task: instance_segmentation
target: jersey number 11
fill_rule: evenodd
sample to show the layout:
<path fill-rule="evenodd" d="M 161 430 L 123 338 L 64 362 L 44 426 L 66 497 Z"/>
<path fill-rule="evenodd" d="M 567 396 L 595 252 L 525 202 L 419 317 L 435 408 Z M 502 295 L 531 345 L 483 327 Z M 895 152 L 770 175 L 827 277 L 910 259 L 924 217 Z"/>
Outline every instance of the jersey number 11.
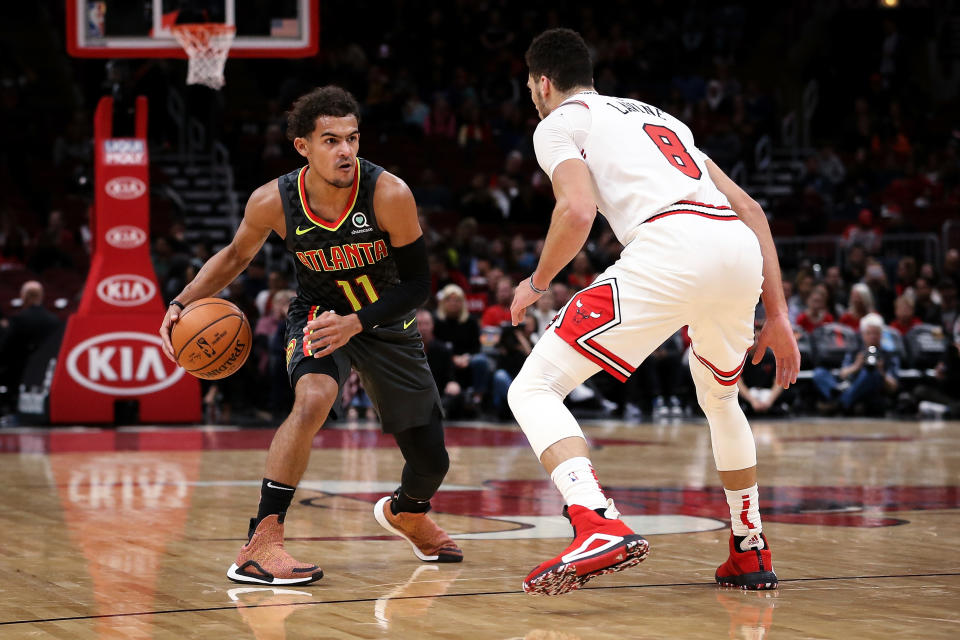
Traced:
<path fill-rule="evenodd" d="M 369 275 L 362 275 L 355 279 L 355 283 L 362 289 L 369 303 L 376 302 L 379 298 L 378 294 L 371 281 Z M 336 283 L 342 290 L 354 311 L 360 310 L 362 305 L 352 285 L 349 281 L 341 280 L 337 280 Z"/>

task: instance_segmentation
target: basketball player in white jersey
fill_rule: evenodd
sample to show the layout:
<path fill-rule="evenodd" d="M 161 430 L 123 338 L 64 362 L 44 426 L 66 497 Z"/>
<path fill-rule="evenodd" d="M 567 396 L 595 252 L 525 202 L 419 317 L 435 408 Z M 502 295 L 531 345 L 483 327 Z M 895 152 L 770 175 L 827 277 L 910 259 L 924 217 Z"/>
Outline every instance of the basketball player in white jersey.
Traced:
<path fill-rule="evenodd" d="M 785 388 L 795 381 L 801 359 L 787 315 L 774 243 L 762 209 L 695 146 L 689 127 L 656 107 L 634 100 L 599 95 L 592 89 L 592 65 L 584 39 L 570 29 L 552 29 L 535 38 L 526 54 L 532 98 L 542 119 L 533 137 L 537 160 L 553 182 L 556 204 L 537 270 L 517 287 L 511 310 L 516 325 L 564 266 L 581 250 L 599 208 L 624 248 L 620 259 L 586 288 L 573 295 L 533 350 L 509 391 L 509 405 L 540 460 L 565 498 L 565 513 L 574 527 L 574 541 L 560 555 L 537 566 L 522 583 L 525 592 L 557 594 L 577 589 L 593 577 L 634 566 L 646 557 L 649 543 L 622 523 L 612 501 L 605 498 L 591 463 L 582 431 L 562 401 L 570 391 L 601 368 L 623 382 L 660 343 L 686 324 L 692 341 L 690 364 L 699 403 L 708 420 L 716 465 L 730 506 L 732 528 L 728 559 L 714 575 L 720 585 L 769 590 L 777 586 L 770 550 L 762 530 L 758 504 L 755 443 L 749 426 L 738 404 L 736 383 L 753 340 L 754 307 L 762 296 L 767 320 L 759 335 L 755 363 L 770 346 L 777 359 L 777 382 Z"/>

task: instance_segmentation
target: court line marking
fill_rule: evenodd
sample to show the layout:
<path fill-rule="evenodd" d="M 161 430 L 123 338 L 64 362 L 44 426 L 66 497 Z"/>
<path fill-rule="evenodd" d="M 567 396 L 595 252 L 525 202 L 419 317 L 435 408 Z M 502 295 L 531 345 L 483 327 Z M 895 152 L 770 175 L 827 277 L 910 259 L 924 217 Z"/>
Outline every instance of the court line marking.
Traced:
<path fill-rule="evenodd" d="M 144 616 L 170 614 L 233 610 L 237 608 L 236 604 L 222 606 L 94 615 L 7 621 L 0 622 L 0 626 L 27 624 Z M 960 572 L 944 572 L 940 573 L 865 575 L 861 576 L 834 576 L 799 578 L 780 580 L 780 584 L 788 583 L 847 580 L 865 580 L 902 578 L 958 577 Z M 363 598 L 323 601 L 313 601 L 294 603 L 253 604 L 243 608 L 276 607 L 371 603 L 381 600 L 383 596 L 375 598 Z M 524 595 L 521 589 L 506 591 L 493 591 L 393 597 L 389 599 L 397 600 L 507 595 Z M 641 589 L 674 587 L 691 587 L 716 586 L 715 582 L 696 582 L 694 583 L 670 583 L 635 585 L 617 585 L 589 587 L 583 590 Z M 725 588 L 724 591 L 734 591 L 736 588 Z"/>

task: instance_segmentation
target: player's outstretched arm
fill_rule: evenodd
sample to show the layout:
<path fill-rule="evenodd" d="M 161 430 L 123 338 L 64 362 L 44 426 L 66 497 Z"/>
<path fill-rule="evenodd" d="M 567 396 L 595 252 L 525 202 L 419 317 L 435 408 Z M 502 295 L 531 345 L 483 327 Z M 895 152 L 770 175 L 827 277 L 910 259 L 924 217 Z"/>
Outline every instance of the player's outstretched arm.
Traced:
<path fill-rule="evenodd" d="M 776 249 L 768 223 L 762 207 L 732 180 L 714 163 L 708 159 L 706 163 L 710 177 L 719 190 L 724 194 L 739 217 L 758 237 L 763 259 L 763 274 L 762 299 L 766 313 L 766 321 L 758 337 L 753 359 L 754 365 L 759 363 L 768 346 L 773 350 L 777 364 L 776 383 L 784 389 L 796 382 L 800 364 L 800 354 L 790 321 L 786 301 L 783 294 L 781 274 Z"/>
<path fill-rule="evenodd" d="M 275 180 L 258 188 L 249 198 L 243 218 L 231 243 L 212 256 L 203 266 L 194 278 L 175 299 L 183 305 L 213 295 L 231 283 L 245 269 L 261 248 L 272 229 L 282 236 L 285 232 L 281 201 Z M 173 324 L 179 319 L 181 308 L 170 303 L 159 330 L 165 354 L 175 361 L 170 336 Z"/>
<path fill-rule="evenodd" d="M 518 285 L 511 306 L 512 322 L 516 326 L 523 320 L 526 308 L 535 302 L 540 296 L 531 288 L 531 283 L 538 289 L 545 290 L 556 276 L 581 250 L 589 235 L 597 212 L 596 201 L 589 170 L 583 160 L 571 158 L 560 163 L 553 172 L 552 180 L 556 201 L 547 235 L 538 265 L 533 274 Z"/>

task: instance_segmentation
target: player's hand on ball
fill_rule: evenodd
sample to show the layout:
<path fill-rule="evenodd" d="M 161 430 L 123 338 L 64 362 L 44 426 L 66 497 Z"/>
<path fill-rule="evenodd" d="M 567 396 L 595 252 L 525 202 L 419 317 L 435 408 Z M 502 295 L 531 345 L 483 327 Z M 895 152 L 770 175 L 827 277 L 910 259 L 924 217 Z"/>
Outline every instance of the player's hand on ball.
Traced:
<path fill-rule="evenodd" d="M 357 315 L 353 314 L 346 316 L 341 316 L 331 311 L 327 311 L 316 318 L 308 322 L 304 330 L 304 341 L 316 359 L 329 355 L 348 342 L 350 338 L 362 331 L 362 326 Z"/>
<path fill-rule="evenodd" d="M 180 308 L 176 305 L 171 304 L 168 308 L 161 325 L 159 332 L 161 338 L 163 351 L 170 360 L 176 362 L 175 356 L 171 340 L 171 333 L 173 325 L 179 320 L 180 312 Z"/>

